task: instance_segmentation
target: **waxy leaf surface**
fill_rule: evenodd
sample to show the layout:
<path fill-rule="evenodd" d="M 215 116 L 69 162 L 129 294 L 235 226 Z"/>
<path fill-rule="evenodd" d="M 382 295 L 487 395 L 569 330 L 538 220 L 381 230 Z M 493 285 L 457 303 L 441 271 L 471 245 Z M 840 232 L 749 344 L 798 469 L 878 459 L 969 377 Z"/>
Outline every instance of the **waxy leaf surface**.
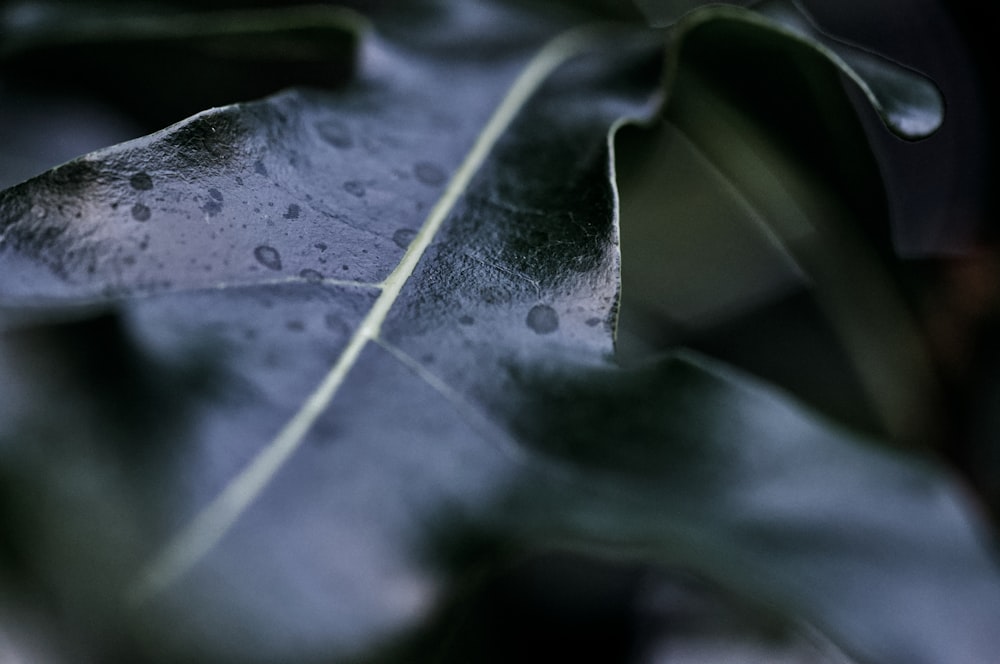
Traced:
<path fill-rule="evenodd" d="M 0 268 L 5 337 L 1 350 L 0 463 L 4 517 L 16 526 L 3 549 L 52 595 L 75 629 L 107 634 L 124 620 L 143 658 L 190 656 L 257 661 L 302 661 L 365 654 L 422 626 L 450 589 L 443 543 L 469 530 L 531 550 L 552 546 L 686 567 L 746 596 L 815 624 L 851 651 L 874 662 L 934 662 L 946 647 L 956 662 L 974 662 L 997 646 L 987 624 L 1000 610 L 998 579 L 950 482 L 935 473 L 880 452 L 735 373 L 685 356 L 625 372 L 612 363 L 620 268 L 612 136 L 623 119 L 653 117 L 659 97 L 662 35 L 631 27 L 584 23 L 574 14 L 457 2 L 394 25 L 388 19 L 364 39 L 359 77 L 336 91 L 297 87 L 268 98 L 205 111 L 155 134 L 82 157 L 0 194 Z M 706 9 L 705 22 L 714 17 L 760 29 L 757 14 Z"/>

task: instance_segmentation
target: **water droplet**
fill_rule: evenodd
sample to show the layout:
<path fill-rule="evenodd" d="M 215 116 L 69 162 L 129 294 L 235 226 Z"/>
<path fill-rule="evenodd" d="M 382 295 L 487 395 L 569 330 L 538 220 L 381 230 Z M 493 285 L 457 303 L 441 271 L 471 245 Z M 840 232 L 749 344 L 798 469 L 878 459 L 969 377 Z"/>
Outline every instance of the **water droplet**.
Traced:
<path fill-rule="evenodd" d="M 365 186 L 360 182 L 351 180 L 353 181 L 348 181 L 343 184 L 343 189 L 349 193 L 359 198 L 364 196 L 366 192 Z"/>
<path fill-rule="evenodd" d="M 466 315 L 462 315 L 457 321 L 462 325 L 469 326 L 474 324 L 475 320 L 472 316 Z"/>
<path fill-rule="evenodd" d="M 254 169 L 255 173 L 265 177 L 269 174 L 265 166 L 261 160 L 257 160 L 254 165 Z"/>
<path fill-rule="evenodd" d="M 208 192 L 211 197 L 217 201 L 223 201 L 223 195 L 218 189 L 214 188 L 209 188 Z"/>
<path fill-rule="evenodd" d="M 201 208 L 203 212 L 210 216 L 214 216 L 220 213 L 222 209 L 222 205 L 219 201 L 215 200 L 209 200 Z"/>
<path fill-rule="evenodd" d="M 130 181 L 130 185 L 137 190 L 149 190 L 153 188 L 152 180 L 149 174 L 145 172 L 138 172 L 131 176 Z"/>
<path fill-rule="evenodd" d="M 243 178 L 239 176 L 235 176 L 235 181 L 239 186 L 243 186 L 244 184 Z"/>
<path fill-rule="evenodd" d="M 286 323 L 286 328 L 291 331 L 299 332 L 304 331 L 305 327 L 304 322 L 297 320 L 293 320 Z"/>
<path fill-rule="evenodd" d="M 392 239 L 397 246 L 402 249 L 406 250 L 416 235 L 416 231 L 406 228 L 402 228 L 395 231 Z"/>
<path fill-rule="evenodd" d="M 590 318 L 586 321 L 586 325 L 590 326 L 591 327 L 595 327 L 601 323 L 602 319 L 601 318 L 593 317 L 594 318 Z"/>
<path fill-rule="evenodd" d="M 149 220 L 151 216 L 151 212 L 150 208 L 140 203 L 135 203 L 131 209 L 131 216 L 137 221 L 144 222 Z"/>
<path fill-rule="evenodd" d="M 418 162 L 414 167 L 414 173 L 418 180 L 426 185 L 433 186 L 439 185 L 444 182 L 446 176 L 444 171 L 438 165 L 428 162 Z"/>
<path fill-rule="evenodd" d="M 306 268 L 300 271 L 300 277 L 311 283 L 318 283 L 323 281 L 323 275 L 319 272 L 315 270 Z"/>
<path fill-rule="evenodd" d="M 326 142 L 332 146 L 339 149 L 345 149 L 353 147 L 353 141 L 349 129 L 341 120 L 330 119 L 316 124 L 316 128 L 321 138 Z"/>
<path fill-rule="evenodd" d="M 47 212 L 43 206 L 37 204 L 31 207 L 31 211 L 32 215 L 39 218 L 43 218 L 46 216 Z"/>
<path fill-rule="evenodd" d="M 318 242 L 320 243 L 316 243 L 312 246 L 322 252 L 326 251 L 328 247 L 328 245 L 322 242 Z"/>
<path fill-rule="evenodd" d="M 526 318 L 526 323 L 531 330 L 538 334 L 549 334 L 557 330 L 559 326 L 559 320 L 556 311 L 551 307 L 547 305 L 535 305 L 529 312 Z"/>
<path fill-rule="evenodd" d="M 295 204 L 290 204 L 287 210 L 283 216 L 286 219 L 296 219 L 299 217 L 300 209 L 299 205 Z"/>
<path fill-rule="evenodd" d="M 258 262 L 269 269 L 279 271 L 282 269 L 282 265 L 280 255 L 277 250 L 270 246 L 262 245 L 255 248 L 253 253 Z"/>

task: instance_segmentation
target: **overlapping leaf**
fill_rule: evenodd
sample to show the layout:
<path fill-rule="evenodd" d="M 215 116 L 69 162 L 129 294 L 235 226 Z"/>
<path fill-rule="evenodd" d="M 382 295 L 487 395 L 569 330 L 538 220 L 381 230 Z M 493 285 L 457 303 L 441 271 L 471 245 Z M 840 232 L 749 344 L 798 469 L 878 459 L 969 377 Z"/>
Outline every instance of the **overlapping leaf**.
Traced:
<path fill-rule="evenodd" d="M 141 657 L 191 655 L 265 661 L 306 661 L 364 652 L 425 622 L 449 588 L 441 541 L 474 531 L 527 548 L 558 546 L 692 568 L 730 588 L 814 623 L 872 662 L 936 661 L 944 650 L 969 663 L 995 647 L 987 625 L 1000 605 L 997 577 L 949 483 L 932 472 L 881 454 L 736 374 L 684 357 L 629 372 L 610 363 L 618 290 L 617 205 L 610 137 L 623 118 L 646 118 L 656 111 L 660 56 L 659 35 L 621 26 L 583 25 L 576 16 L 466 3 L 425 11 L 426 31 L 387 24 L 367 39 L 360 78 L 339 91 L 296 89 L 256 102 L 210 110 L 151 136 L 88 155 L 1 194 L 4 335 L 1 450 L 7 566 L 30 575 L 26 590 L 46 589 L 72 627 L 97 635 L 124 619 Z M 755 30 L 777 30 L 753 13 L 712 9 L 702 16 Z"/>

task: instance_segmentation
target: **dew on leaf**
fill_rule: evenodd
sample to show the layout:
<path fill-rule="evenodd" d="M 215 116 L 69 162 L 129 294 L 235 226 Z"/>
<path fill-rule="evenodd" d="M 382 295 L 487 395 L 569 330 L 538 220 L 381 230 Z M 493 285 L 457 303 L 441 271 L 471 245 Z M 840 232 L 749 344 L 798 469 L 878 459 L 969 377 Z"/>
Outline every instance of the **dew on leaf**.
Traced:
<path fill-rule="evenodd" d="M 326 243 L 320 242 L 316 243 L 312 246 L 322 252 L 323 252 L 327 250 L 328 246 Z"/>
<path fill-rule="evenodd" d="M 282 265 L 280 255 L 277 250 L 272 247 L 265 245 L 261 245 L 254 249 L 254 256 L 259 263 L 265 267 L 272 270 L 279 271 L 282 269 Z"/>
<path fill-rule="evenodd" d="M 149 190 L 153 188 L 153 185 L 151 177 L 147 172 L 139 172 L 132 175 L 129 180 L 132 188 L 138 190 Z"/>
<path fill-rule="evenodd" d="M 323 281 L 323 275 L 319 272 L 312 269 L 307 268 L 300 271 L 300 277 L 304 279 L 310 283 L 318 283 Z"/>
<path fill-rule="evenodd" d="M 300 209 L 299 205 L 295 204 L 290 204 L 287 209 L 283 216 L 286 219 L 296 219 L 299 217 Z"/>
<path fill-rule="evenodd" d="M 293 320 L 286 323 L 286 328 L 291 331 L 299 332 L 304 331 L 305 327 L 304 322 L 297 320 Z"/>
<path fill-rule="evenodd" d="M 151 212 L 150 208 L 140 203 L 135 203 L 131 209 L 131 216 L 137 221 L 144 222 L 149 220 L 151 216 Z"/>
<path fill-rule="evenodd" d="M 335 119 L 330 119 L 317 123 L 316 128 L 321 138 L 326 142 L 332 146 L 339 149 L 345 149 L 353 147 L 353 141 L 348 128 L 343 122 Z"/>
<path fill-rule="evenodd" d="M 47 212 L 43 206 L 37 204 L 31 207 L 31 211 L 32 215 L 39 218 L 43 218 L 46 216 Z"/>
<path fill-rule="evenodd" d="M 360 182 L 352 180 L 345 182 L 342 186 L 345 191 L 359 198 L 364 196 L 366 192 L 365 186 Z"/>
<path fill-rule="evenodd" d="M 474 324 L 475 320 L 472 316 L 466 315 L 462 315 L 457 321 L 462 325 L 469 326 Z"/>
<path fill-rule="evenodd" d="M 419 181 L 427 185 L 434 186 L 439 185 L 444 182 L 446 176 L 444 171 L 438 165 L 428 162 L 418 162 L 414 167 L 414 174 Z"/>
<path fill-rule="evenodd" d="M 394 232 L 393 237 L 393 242 L 400 248 L 406 250 L 416 235 L 416 231 L 405 228 L 401 228 Z"/>
<path fill-rule="evenodd" d="M 214 199 L 219 202 L 223 201 L 223 195 L 218 189 L 214 188 L 210 188 L 208 191 L 209 195 Z"/>
<path fill-rule="evenodd" d="M 590 318 L 586 321 L 586 325 L 591 327 L 595 327 L 601 323 L 603 321 L 599 318 L 595 317 L 591 318 Z"/>
<path fill-rule="evenodd" d="M 538 334 L 548 334 L 557 330 L 559 326 L 559 320 L 556 312 L 551 306 L 539 304 L 532 307 L 526 318 L 526 325 L 533 331 Z"/>
<path fill-rule="evenodd" d="M 261 160 L 257 160 L 254 165 L 254 171 L 258 174 L 265 177 L 269 174 L 265 166 Z"/>

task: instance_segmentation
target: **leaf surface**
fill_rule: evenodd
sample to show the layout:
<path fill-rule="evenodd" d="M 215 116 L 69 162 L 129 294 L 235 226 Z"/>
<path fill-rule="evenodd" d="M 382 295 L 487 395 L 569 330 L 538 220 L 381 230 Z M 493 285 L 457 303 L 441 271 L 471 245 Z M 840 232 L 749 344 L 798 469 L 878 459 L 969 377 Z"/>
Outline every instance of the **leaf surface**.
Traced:
<path fill-rule="evenodd" d="M 303 661 L 364 653 L 421 625 L 449 590 L 449 570 L 440 555 L 442 529 L 461 534 L 468 524 L 529 549 L 554 546 L 689 567 L 738 592 L 816 624 L 871 662 L 933 662 L 945 646 L 969 663 L 996 645 L 985 628 L 1000 607 L 996 574 L 948 480 L 872 448 L 728 370 L 684 357 L 625 372 L 611 363 L 618 292 L 617 199 L 610 137 L 624 118 L 648 118 L 656 111 L 661 36 L 620 26 L 580 26 L 576 16 L 465 2 L 421 16 L 436 32 L 385 23 L 366 42 L 360 77 L 342 90 L 294 89 L 263 100 L 209 110 L 151 136 L 88 155 L 0 194 L 4 388 L 0 436 L 5 518 L 18 525 L 5 547 L 83 630 L 101 633 L 126 616 L 144 657 Z M 706 9 L 705 20 L 760 21 Z M 885 576 L 877 597 L 868 587 Z"/>

